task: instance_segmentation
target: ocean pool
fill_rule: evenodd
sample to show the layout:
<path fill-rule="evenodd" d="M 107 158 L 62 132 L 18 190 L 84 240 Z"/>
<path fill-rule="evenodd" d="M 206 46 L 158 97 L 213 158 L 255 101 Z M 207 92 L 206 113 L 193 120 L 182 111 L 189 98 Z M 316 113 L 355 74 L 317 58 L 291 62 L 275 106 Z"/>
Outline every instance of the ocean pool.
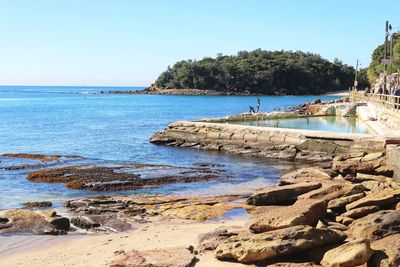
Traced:
<path fill-rule="evenodd" d="M 369 134 L 373 134 L 374 132 L 370 127 L 360 120 L 356 118 L 347 117 L 331 116 L 319 116 L 317 117 L 291 118 L 289 119 L 272 119 L 268 120 L 248 121 L 241 121 L 229 122 L 229 124 L 234 124 L 254 126 L 265 127 L 283 128 L 312 130 L 323 131 L 346 133 L 354 133 Z"/>

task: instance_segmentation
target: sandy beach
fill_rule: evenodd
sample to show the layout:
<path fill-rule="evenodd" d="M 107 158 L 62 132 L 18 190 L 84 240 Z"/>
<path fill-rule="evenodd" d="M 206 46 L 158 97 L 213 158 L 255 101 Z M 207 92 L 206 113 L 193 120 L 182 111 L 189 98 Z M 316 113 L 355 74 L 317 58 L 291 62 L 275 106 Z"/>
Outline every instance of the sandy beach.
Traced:
<path fill-rule="evenodd" d="M 189 247 L 191 245 L 196 246 L 198 235 L 204 233 L 211 231 L 219 227 L 234 225 L 243 226 L 246 220 L 231 220 L 206 223 L 157 223 L 147 224 L 135 230 L 124 233 L 57 237 L 47 236 L 28 236 L 0 237 L 0 243 L 6 246 L 14 241 L 18 241 L 19 245 L 14 243 L 9 250 L 4 251 L 0 251 L 0 266 L 28 266 L 33 267 L 52 266 L 107 266 L 115 256 L 115 251 L 145 250 L 149 249 L 162 248 L 181 246 Z M 200 267 L 219 266 L 239 266 L 242 264 L 223 262 L 219 261 L 213 257 L 212 253 L 202 255 L 197 257 L 201 260 L 195 265 Z"/>

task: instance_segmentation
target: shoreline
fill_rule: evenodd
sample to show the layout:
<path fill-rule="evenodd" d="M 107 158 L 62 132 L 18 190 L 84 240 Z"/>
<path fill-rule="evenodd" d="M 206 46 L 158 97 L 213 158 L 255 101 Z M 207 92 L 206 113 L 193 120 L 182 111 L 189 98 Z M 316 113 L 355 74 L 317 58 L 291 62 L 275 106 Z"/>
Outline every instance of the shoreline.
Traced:
<path fill-rule="evenodd" d="M 166 95 L 189 96 L 347 96 L 349 91 L 338 91 L 330 92 L 319 94 L 292 95 L 288 94 L 271 94 L 253 93 L 246 91 L 239 92 L 214 90 L 202 89 L 150 89 L 146 88 L 142 90 L 114 91 L 105 91 L 98 93 L 93 94 L 109 94 L 122 95 L 127 94 L 127 95 L 131 94 L 142 95 Z"/>
<path fill-rule="evenodd" d="M 129 251 L 133 249 L 142 250 L 183 246 L 188 247 L 197 243 L 198 235 L 214 230 L 219 227 L 224 226 L 243 226 L 246 220 L 240 219 L 215 222 L 199 223 L 183 223 L 179 222 L 161 223 L 152 223 L 144 225 L 137 229 L 127 232 L 111 234 L 101 234 L 81 236 L 77 238 L 71 238 L 57 237 L 44 239 L 43 236 L 30 236 L 31 239 L 42 239 L 42 242 L 35 242 L 39 246 L 29 247 L 23 245 L 15 248 L 7 253 L 0 253 L 0 266 L 28 266 L 32 267 L 53 266 L 108 266 L 117 253 L 113 252 L 124 250 Z M 204 267 L 213 266 L 217 267 L 230 266 L 250 266 L 234 263 L 221 262 L 214 258 L 213 255 L 205 254 L 197 257 L 201 260 L 196 265 L 196 267 Z M 176 238 L 176 233 L 186 233 L 178 238 Z M 0 241 L 5 238 L 0 236 Z"/>

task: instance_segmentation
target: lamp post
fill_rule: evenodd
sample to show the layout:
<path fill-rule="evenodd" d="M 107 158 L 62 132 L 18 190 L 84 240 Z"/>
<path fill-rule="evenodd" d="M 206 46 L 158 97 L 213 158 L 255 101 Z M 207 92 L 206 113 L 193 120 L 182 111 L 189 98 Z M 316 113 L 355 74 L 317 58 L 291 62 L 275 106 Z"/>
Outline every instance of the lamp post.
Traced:
<path fill-rule="evenodd" d="M 389 21 L 386 21 L 385 28 L 385 35 L 384 52 L 384 57 L 382 61 L 384 68 L 384 88 L 383 87 L 384 92 L 382 93 L 386 94 L 387 90 L 386 82 L 387 80 L 386 66 L 388 62 L 387 57 L 387 50 L 388 50 L 387 46 L 389 34 L 389 32 L 392 28 L 392 27 L 389 23 Z"/>
<path fill-rule="evenodd" d="M 355 71 L 354 86 L 354 90 L 357 91 L 357 87 L 358 83 L 357 79 L 358 71 L 359 61 L 357 58 Z"/>

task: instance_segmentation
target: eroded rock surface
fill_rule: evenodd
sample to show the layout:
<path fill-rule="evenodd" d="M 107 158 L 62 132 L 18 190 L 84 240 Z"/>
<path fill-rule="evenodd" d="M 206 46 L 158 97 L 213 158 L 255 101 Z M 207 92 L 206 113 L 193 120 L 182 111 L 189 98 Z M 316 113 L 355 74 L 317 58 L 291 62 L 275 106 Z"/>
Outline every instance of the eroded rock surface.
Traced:
<path fill-rule="evenodd" d="M 361 265 L 367 263 L 370 258 L 374 253 L 374 252 L 371 248 L 368 240 L 363 239 L 361 240 L 357 240 L 346 243 L 340 246 L 326 252 L 321 262 L 322 266 L 331 267 L 337 266 L 338 267 L 353 267 Z"/>
<path fill-rule="evenodd" d="M 327 229 L 317 229 L 310 226 L 297 226 L 259 234 L 241 233 L 239 235 L 231 237 L 219 245 L 215 251 L 215 255 L 218 259 L 225 260 L 235 260 L 244 263 L 249 263 L 256 262 L 280 256 L 288 255 L 306 250 L 323 245 L 342 241 L 347 237 L 344 233 Z"/>
<path fill-rule="evenodd" d="M 394 204 L 398 203 L 400 200 L 400 190 L 382 190 L 384 191 L 380 191 L 373 193 L 372 193 L 356 201 L 347 205 L 346 204 L 346 209 L 349 210 L 361 207 L 370 206 L 377 206 L 383 209 L 389 207 Z"/>
<path fill-rule="evenodd" d="M 198 245 L 197 249 L 199 253 L 202 253 L 206 251 L 211 251 L 215 250 L 220 243 L 230 237 L 238 235 L 239 233 L 244 231 L 245 230 L 241 227 L 235 226 L 231 227 L 221 227 L 211 232 L 199 235 L 198 240 Z"/>
<path fill-rule="evenodd" d="M 383 238 L 379 240 L 372 242 L 371 247 L 376 251 L 374 255 L 371 260 L 371 266 L 378 267 L 378 266 L 385 267 L 395 267 L 400 266 L 400 234 L 395 234 Z"/>
<path fill-rule="evenodd" d="M 355 221 L 350 225 L 348 233 L 350 238 L 357 239 L 367 239 L 371 241 L 377 240 L 390 235 L 396 234 L 400 232 L 400 210 L 383 210 L 375 213 L 370 214 Z"/>
<path fill-rule="evenodd" d="M 28 174 L 27 178 L 33 182 L 64 183 L 68 187 L 72 189 L 81 189 L 97 191 L 107 191 L 126 190 L 139 189 L 145 187 L 156 187 L 160 185 L 174 183 L 182 183 L 204 181 L 225 177 L 223 170 L 204 168 L 184 168 L 165 165 L 130 164 L 125 165 L 110 167 L 90 165 L 83 165 L 69 166 L 35 171 Z"/>
<path fill-rule="evenodd" d="M 297 184 L 281 186 L 278 186 L 267 188 L 263 190 L 260 190 L 255 193 L 247 200 L 247 204 L 252 205 L 260 206 L 265 205 L 270 205 L 279 204 L 296 200 L 299 195 L 303 194 L 321 187 L 321 183 L 301 183 Z"/>
<path fill-rule="evenodd" d="M 255 233 L 260 233 L 289 227 L 299 225 L 308 225 L 315 226 L 320 219 L 324 218 L 327 208 L 327 204 L 325 201 L 306 199 L 302 199 L 290 206 L 274 206 L 260 207 L 255 210 L 253 215 L 247 223 L 248 228 Z"/>
<path fill-rule="evenodd" d="M 133 250 L 122 254 L 118 256 L 111 262 L 110 267 L 190 267 L 194 266 L 196 259 L 195 255 L 187 248 L 183 247 L 175 247 L 173 248 L 157 249 L 141 251 Z"/>
<path fill-rule="evenodd" d="M 279 180 L 279 184 L 281 185 L 285 185 L 301 183 L 308 182 L 318 182 L 321 180 L 329 180 L 331 179 L 330 175 L 323 170 L 324 169 L 313 167 L 308 167 L 306 168 L 301 168 L 283 175 Z"/>

